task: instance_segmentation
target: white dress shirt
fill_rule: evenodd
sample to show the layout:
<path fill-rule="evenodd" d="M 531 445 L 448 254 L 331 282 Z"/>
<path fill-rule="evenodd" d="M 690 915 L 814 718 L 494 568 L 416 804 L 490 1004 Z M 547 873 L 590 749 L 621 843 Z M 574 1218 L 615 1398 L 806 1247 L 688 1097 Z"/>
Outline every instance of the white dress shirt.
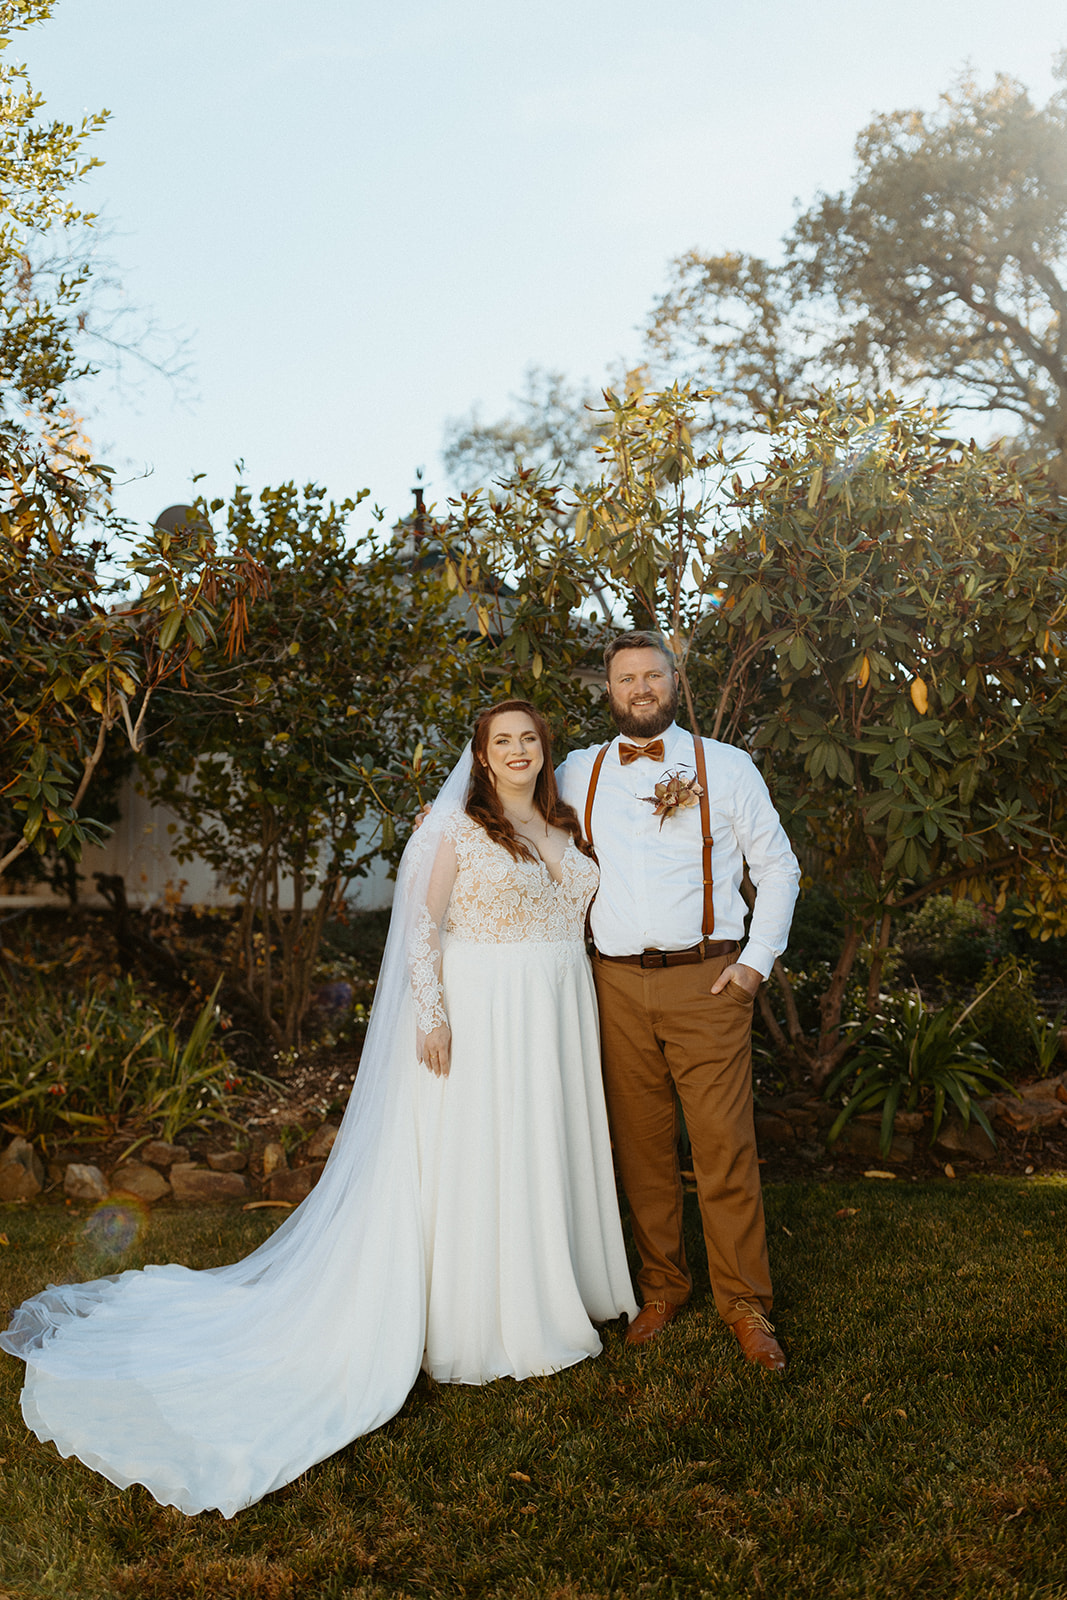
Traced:
<path fill-rule="evenodd" d="M 667 951 L 690 948 L 701 940 L 703 919 L 702 834 L 699 805 L 658 818 L 644 797 L 653 795 L 654 785 L 672 771 L 695 776 L 693 738 L 674 723 L 663 735 L 664 760 L 641 758 L 623 768 L 618 756 L 619 737 L 613 740 L 599 774 L 592 817 L 593 841 L 601 871 L 600 887 L 591 910 L 591 928 L 596 948 L 606 955 L 633 955 L 650 948 Z M 767 977 L 786 943 L 799 883 L 800 868 L 758 769 L 746 751 L 704 738 L 711 834 L 715 940 L 743 940 L 746 906 L 740 890 L 744 859 L 757 892 L 748 940 L 738 959 Z M 599 745 L 571 753 L 556 771 L 561 795 L 576 810 L 584 831 L 586 798 Z"/>

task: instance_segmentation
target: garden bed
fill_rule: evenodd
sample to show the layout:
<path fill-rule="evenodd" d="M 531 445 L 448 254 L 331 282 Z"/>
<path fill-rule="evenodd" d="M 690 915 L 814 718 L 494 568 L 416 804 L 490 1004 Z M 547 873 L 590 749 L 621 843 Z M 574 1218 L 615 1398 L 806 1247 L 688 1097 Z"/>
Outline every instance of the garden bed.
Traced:
<path fill-rule="evenodd" d="M 332 1130 L 339 1123 L 357 1070 L 362 1032 L 388 919 L 379 913 L 332 926 L 326 938 L 306 1045 L 284 1053 L 230 990 L 219 993 L 228 1026 L 220 1036 L 227 1063 L 224 1099 L 208 1108 L 223 1115 L 173 1128 L 164 1142 L 179 1146 L 183 1158 L 153 1163 L 168 1185 L 157 1203 L 174 1204 L 171 1165 L 209 1173 L 218 1166 L 241 1177 L 216 1184 L 218 1197 L 248 1203 L 296 1204 L 321 1168 Z M 1000 1094 L 990 1105 L 997 1146 L 950 1114 L 932 1145 L 929 1117 L 899 1115 L 891 1151 L 881 1155 L 876 1116 L 856 1120 L 830 1148 L 825 1139 L 835 1111 L 814 1093 L 757 1082 L 757 1135 L 765 1180 L 790 1182 L 850 1180 L 876 1171 L 902 1181 L 983 1173 L 1012 1177 L 1067 1170 L 1067 1082 L 1051 1078 L 1037 1089 L 1051 1113 L 1027 1126 L 1012 1126 L 1031 1091 L 1021 1084 L 1022 1100 Z M 175 908 L 117 918 L 110 912 L 78 908 L 35 912 L 0 923 L 0 950 L 8 983 L 54 992 L 72 991 L 88 983 L 133 983 L 138 999 L 190 1027 L 217 973 L 229 925 L 225 916 Z M 110 1190 L 116 1169 L 129 1180 L 130 1163 L 144 1166 L 144 1150 L 161 1128 L 133 1114 L 102 1127 L 55 1125 L 45 1140 L 37 1201 L 59 1206 L 85 1198 L 66 1179 L 69 1166 L 96 1167 Z M 21 1129 L 16 1121 L 0 1116 L 2 1150 Z M 208 1197 L 212 1180 L 185 1185 L 189 1199 Z"/>

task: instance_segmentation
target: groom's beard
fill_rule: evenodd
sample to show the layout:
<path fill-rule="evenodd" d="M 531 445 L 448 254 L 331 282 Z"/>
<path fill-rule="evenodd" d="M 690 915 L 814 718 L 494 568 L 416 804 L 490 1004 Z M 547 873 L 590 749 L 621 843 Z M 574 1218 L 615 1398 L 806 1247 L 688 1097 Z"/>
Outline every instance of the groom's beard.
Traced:
<path fill-rule="evenodd" d="M 612 717 L 620 733 L 626 737 L 645 740 L 655 738 L 665 732 L 674 721 L 678 710 L 680 689 L 678 684 L 673 684 L 667 702 L 646 706 L 631 710 L 619 705 L 609 685 L 608 696 Z"/>

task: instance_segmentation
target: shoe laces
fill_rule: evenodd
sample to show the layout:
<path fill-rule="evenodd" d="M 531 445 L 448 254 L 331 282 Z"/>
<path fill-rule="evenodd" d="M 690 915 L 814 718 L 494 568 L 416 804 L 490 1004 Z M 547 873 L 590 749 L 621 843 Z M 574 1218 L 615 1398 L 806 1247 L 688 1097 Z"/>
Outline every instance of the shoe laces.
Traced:
<path fill-rule="evenodd" d="M 735 1302 L 738 1309 L 744 1309 L 745 1317 L 741 1320 L 750 1320 L 763 1332 L 771 1336 L 776 1332 L 774 1326 L 763 1313 L 748 1302 L 743 1300 L 739 1300 Z"/>

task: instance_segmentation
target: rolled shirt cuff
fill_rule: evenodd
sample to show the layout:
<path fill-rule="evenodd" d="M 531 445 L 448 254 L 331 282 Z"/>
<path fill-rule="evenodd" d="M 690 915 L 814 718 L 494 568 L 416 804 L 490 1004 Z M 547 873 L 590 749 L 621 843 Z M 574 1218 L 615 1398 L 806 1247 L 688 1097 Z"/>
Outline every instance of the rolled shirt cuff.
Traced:
<path fill-rule="evenodd" d="M 758 941 L 751 940 L 746 943 L 736 961 L 759 972 L 764 980 L 769 978 L 777 953 L 770 947 Z"/>

